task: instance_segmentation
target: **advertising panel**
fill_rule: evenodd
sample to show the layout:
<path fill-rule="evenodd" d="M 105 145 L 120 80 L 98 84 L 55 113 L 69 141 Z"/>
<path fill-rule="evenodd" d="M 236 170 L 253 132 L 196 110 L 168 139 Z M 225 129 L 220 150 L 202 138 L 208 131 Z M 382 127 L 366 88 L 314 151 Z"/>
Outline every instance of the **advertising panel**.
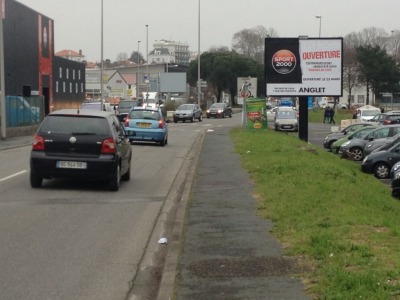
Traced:
<path fill-rule="evenodd" d="M 265 99 L 256 99 L 252 98 L 254 99 L 247 99 L 246 102 L 246 123 L 246 127 L 249 129 L 267 129 L 268 127 L 266 113 L 266 104 Z"/>
<path fill-rule="evenodd" d="M 252 98 L 256 98 L 257 96 L 257 78 L 255 77 L 238 77 L 237 80 L 237 89 L 238 93 L 237 96 L 238 104 L 243 105 L 243 99 Z"/>
<path fill-rule="evenodd" d="M 267 96 L 342 96 L 342 86 L 343 42 L 343 38 L 318 38 L 314 39 L 284 38 L 265 38 L 265 68 L 266 86 Z"/>

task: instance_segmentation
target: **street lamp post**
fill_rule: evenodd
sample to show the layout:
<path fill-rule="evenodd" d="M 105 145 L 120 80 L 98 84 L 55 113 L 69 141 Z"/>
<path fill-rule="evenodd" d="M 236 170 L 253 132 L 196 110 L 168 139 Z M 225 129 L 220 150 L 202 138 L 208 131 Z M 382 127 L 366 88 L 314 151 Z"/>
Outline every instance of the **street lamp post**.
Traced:
<path fill-rule="evenodd" d="M 148 25 L 146 25 L 146 81 L 147 87 L 146 100 L 146 104 L 148 104 L 149 91 L 150 77 L 148 71 L 148 65 L 149 67 L 148 60 Z"/>
<path fill-rule="evenodd" d="M 101 0 L 101 64 L 100 81 L 100 85 L 101 93 L 100 91 L 101 99 L 101 106 L 100 110 L 104 109 L 103 108 L 103 71 L 104 67 L 103 52 L 103 0 Z"/>
<path fill-rule="evenodd" d="M 197 56 L 198 60 L 198 104 L 200 107 L 201 101 L 201 87 L 200 70 L 200 0 L 198 2 L 198 58 Z"/>
<path fill-rule="evenodd" d="M 316 18 L 319 19 L 319 39 L 321 36 L 321 26 L 322 16 L 321 15 L 317 15 Z"/>
<path fill-rule="evenodd" d="M 139 94 L 140 90 L 139 88 L 140 84 L 139 80 L 140 76 L 140 63 L 139 46 L 141 41 L 138 41 L 138 48 L 137 52 L 138 60 L 137 59 L 138 65 L 137 70 L 136 87 L 136 98 L 139 99 Z"/>

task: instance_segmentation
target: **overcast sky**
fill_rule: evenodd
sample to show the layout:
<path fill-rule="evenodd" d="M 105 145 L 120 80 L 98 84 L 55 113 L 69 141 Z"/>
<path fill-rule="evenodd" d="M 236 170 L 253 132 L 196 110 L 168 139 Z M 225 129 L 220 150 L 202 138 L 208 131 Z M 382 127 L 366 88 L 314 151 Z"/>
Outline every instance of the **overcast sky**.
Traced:
<path fill-rule="evenodd" d="M 400 30 L 399 14 L 400 10 L 400 0 L 200 0 L 200 50 L 205 51 L 212 47 L 226 46 L 231 49 L 233 34 L 241 30 L 261 25 L 267 28 L 274 28 L 280 37 L 297 37 L 302 34 L 318 38 L 320 21 L 316 16 L 321 16 L 321 37 L 342 37 L 351 32 L 358 32 L 365 28 L 373 27 L 382 28 L 389 33 L 393 30 Z M 104 14 L 103 28 L 104 48 L 103 58 L 114 61 L 119 53 L 126 53 L 129 57 L 132 52 L 138 50 L 138 41 L 141 41 L 139 50 L 145 58 L 146 48 L 150 51 L 154 41 L 164 39 L 187 43 L 190 51 L 198 51 L 198 32 L 199 0 L 103 0 Z M 54 20 L 55 32 L 55 52 L 66 49 L 77 51 L 82 50 L 88 61 L 100 61 L 101 55 L 101 0 L 16 0 Z"/>

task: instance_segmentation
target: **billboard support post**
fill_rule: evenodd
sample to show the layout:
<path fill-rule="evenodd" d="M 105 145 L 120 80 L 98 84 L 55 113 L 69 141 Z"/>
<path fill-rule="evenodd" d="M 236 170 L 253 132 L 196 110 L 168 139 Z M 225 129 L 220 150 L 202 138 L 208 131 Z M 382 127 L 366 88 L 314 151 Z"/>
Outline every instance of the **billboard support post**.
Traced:
<path fill-rule="evenodd" d="M 308 142 L 308 96 L 300 96 L 299 99 L 299 139 Z"/>

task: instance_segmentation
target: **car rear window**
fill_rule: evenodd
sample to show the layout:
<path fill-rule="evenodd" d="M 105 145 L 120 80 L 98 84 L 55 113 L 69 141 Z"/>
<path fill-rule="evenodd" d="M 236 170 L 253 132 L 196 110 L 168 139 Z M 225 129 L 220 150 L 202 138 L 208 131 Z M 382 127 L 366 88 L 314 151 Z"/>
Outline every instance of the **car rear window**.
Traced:
<path fill-rule="evenodd" d="M 159 119 L 159 115 L 158 111 L 146 110 L 132 110 L 129 115 L 130 119 L 140 119 L 153 120 L 157 120 Z"/>
<path fill-rule="evenodd" d="M 138 101 L 121 101 L 119 104 L 119 108 L 130 108 L 138 105 Z"/>
<path fill-rule="evenodd" d="M 43 122 L 39 130 L 40 132 L 44 132 L 48 134 L 64 134 L 71 135 L 69 134 L 80 135 L 109 135 L 109 126 L 105 118 L 82 116 L 58 116 L 47 116 Z"/>

